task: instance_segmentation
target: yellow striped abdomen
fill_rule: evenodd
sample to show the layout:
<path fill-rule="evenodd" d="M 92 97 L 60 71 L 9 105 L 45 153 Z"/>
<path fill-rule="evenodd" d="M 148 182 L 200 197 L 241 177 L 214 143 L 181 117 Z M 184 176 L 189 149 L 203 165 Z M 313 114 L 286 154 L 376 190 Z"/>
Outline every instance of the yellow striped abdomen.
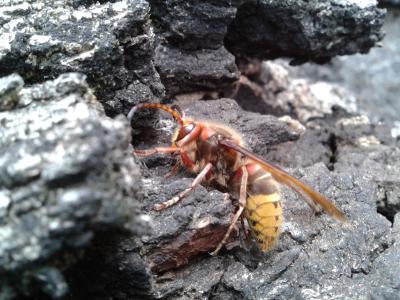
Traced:
<path fill-rule="evenodd" d="M 265 252 L 273 246 L 279 235 L 282 222 L 282 208 L 280 202 L 280 195 L 278 191 L 268 194 L 250 195 L 247 199 L 245 210 L 246 210 L 246 215 L 250 228 L 256 239 L 260 249 Z"/>
<path fill-rule="evenodd" d="M 282 208 L 280 202 L 281 198 L 278 184 L 269 172 L 265 171 L 258 163 L 250 162 L 245 165 L 248 173 L 248 177 L 246 189 L 247 198 L 244 212 L 250 228 L 261 250 L 265 252 L 273 246 L 279 235 L 282 222 Z M 235 174 L 231 182 L 231 187 L 236 197 L 239 197 L 242 174 L 241 168 Z"/>

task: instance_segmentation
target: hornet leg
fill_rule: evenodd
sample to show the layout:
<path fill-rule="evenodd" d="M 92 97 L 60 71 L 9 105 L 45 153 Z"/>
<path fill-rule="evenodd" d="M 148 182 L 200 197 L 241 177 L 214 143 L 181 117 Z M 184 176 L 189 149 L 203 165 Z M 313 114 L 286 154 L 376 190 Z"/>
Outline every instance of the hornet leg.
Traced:
<path fill-rule="evenodd" d="M 159 211 L 169 207 L 175 204 L 180 201 L 194 190 L 196 186 L 200 184 L 207 174 L 211 169 L 213 167 L 211 163 L 208 163 L 202 171 L 200 172 L 192 183 L 191 186 L 176 196 L 167 201 L 166 201 L 162 203 L 155 204 L 153 208 L 154 210 Z"/>
<path fill-rule="evenodd" d="M 155 148 L 143 150 L 134 150 L 134 154 L 139 157 L 145 157 L 153 155 L 158 153 L 161 154 L 165 154 L 178 153 L 182 150 L 180 148 L 174 147 L 157 147 Z"/>
<path fill-rule="evenodd" d="M 263 93 L 263 91 L 261 87 L 255 83 L 249 80 L 249 78 L 241 74 L 240 79 L 233 83 L 233 89 L 229 95 L 227 96 L 230 98 L 234 99 L 238 94 L 239 90 L 241 86 L 245 86 L 252 90 L 254 94 L 256 97 L 260 97 Z"/>
<path fill-rule="evenodd" d="M 225 244 L 240 216 L 241 216 L 246 205 L 247 189 L 247 184 L 248 174 L 247 170 L 245 166 L 243 166 L 242 169 L 242 173 L 240 189 L 239 202 L 239 208 L 234 216 L 228 229 L 224 237 L 217 247 L 214 251 L 210 253 L 213 256 L 217 255 L 220 250 L 224 244 Z"/>
<path fill-rule="evenodd" d="M 181 163 L 179 162 L 177 162 L 172 168 L 169 172 L 164 175 L 164 178 L 167 179 L 175 175 L 176 175 L 176 174 L 181 166 Z"/>

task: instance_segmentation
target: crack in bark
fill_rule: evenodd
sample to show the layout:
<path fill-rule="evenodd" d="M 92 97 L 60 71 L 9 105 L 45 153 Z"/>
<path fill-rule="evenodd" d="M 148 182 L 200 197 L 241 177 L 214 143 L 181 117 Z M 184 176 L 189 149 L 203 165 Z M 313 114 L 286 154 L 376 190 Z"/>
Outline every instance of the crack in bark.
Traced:
<path fill-rule="evenodd" d="M 335 164 L 337 161 L 337 155 L 338 145 L 337 136 L 333 133 L 331 133 L 328 138 L 328 139 L 323 145 L 327 146 L 331 153 L 329 160 L 328 166 L 327 166 L 330 171 L 334 171 L 335 169 Z"/>
<path fill-rule="evenodd" d="M 378 190 L 382 191 L 382 195 L 378 194 L 377 197 L 377 212 L 385 217 L 392 225 L 393 227 L 394 217 L 396 213 L 400 211 L 400 209 L 399 205 L 389 203 L 388 190 L 388 188 L 382 185 L 378 185 Z M 383 196 L 381 197 L 378 196 Z"/>

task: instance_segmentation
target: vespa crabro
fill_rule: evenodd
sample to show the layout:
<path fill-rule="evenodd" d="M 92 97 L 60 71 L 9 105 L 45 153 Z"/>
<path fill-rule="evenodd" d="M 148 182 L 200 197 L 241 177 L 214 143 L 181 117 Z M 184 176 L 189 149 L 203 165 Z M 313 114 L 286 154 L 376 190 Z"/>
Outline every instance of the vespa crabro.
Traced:
<path fill-rule="evenodd" d="M 208 186 L 212 185 L 224 191 L 229 191 L 231 195 L 238 200 L 239 206 L 225 235 L 215 250 L 211 254 L 216 255 L 227 240 L 230 234 L 240 217 L 247 219 L 249 227 L 262 251 L 266 251 L 271 248 L 279 236 L 282 219 L 281 197 L 279 191 L 279 183 L 286 185 L 301 195 L 308 205 L 317 211 L 321 208 L 330 215 L 339 220 L 345 220 L 344 214 L 338 209 L 324 196 L 278 167 L 271 164 L 245 148 L 243 140 L 237 132 L 230 128 L 223 125 L 210 122 L 202 122 L 184 117 L 178 109 L 166 105 L 165 104 L 139 104 L 132 108 L 128 115 L 130 121 L 136 111 L 142 109 L 160 109 L 170 114 L 178 122 L 178 127 L 174 133 L 171 147 L 160 147 L 144 150 L 135 150 L 134 154 L 139 157 L 144 157 L 156 154 L 176 154 L 180 158 L 171 173 L 175 173 L 181 165 L 197 176 L 189 187 L 171 199 L 162 203 L 156 204 L 152 209 L 157 210 L 165 209 L 180 201 L 200 184 Z"/>

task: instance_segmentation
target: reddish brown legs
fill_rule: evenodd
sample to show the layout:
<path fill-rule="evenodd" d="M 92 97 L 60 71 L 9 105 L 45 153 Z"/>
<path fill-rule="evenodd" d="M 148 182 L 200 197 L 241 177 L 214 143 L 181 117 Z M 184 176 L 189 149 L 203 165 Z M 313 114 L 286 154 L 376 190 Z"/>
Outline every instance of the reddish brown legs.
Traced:
<path fill-rule="evenodd" d="M 181 152 L 180 148 L 172 147 L 157 147 L 155 148 L 143 150 L 134 150 L 134 152 L 135 156 L 140 157 L 145 157 L 150 156 L 156 154 L 166 154 L 179 153 Z M 180 165 L 181 167 L 180 161 L 173 166 L 173 167 L 170 172 L 167 173 L 164 177 L 164 178 L 168 178 L 174 175 L 178 172 Z"/>
<path fill-rule="evenodd" d="M 258 97 L 260 97 L 263 93 L 261 86 L 260 86 L 254 82 L 250 81 L 248 78 L 248 77 L 241 75 L 239 79 L 235 82 L 233 84 L 233 89 L 229 96 L 229 98 L 233 98 L 232 99 L 237 96 L 238 93 L 241 86 L 246 86 L 253 91 L 255 96 Z"/>
<path fill-rule="evenodd" d="M 180 148 L 174 147 L 157 147 L 155 148 L 143 150 L 134 150 L 134 154 L 139 157 L 145 157 L 150 156 L 156 154 L 165 154 L 178 153 L 181 151 Z"/>
<path fill-rule="evenodd" d="M 224 244 L 225 244 L 240 216 L 241 216 L 246 205 L 247 189 L 247 184 L 248 174 L 247 170 L 245 166 L 243 166 L 242 169 L 242 173 L 240 189 L 239 202 L 239 208 L 234 216 L 228 229 L 224 237 L 217 247 L 214 251 L 210 253 L 213 256 L 217 255 L 220 250 Z"/>
<path fill-rule="evenodd" d="M 164 175 L 164 178 L 167 179 L 171 177 L 172 176 L 176 175 L 178 171 L 181 166 L 181 163 L 178 161 L 172 168 L 169 172 Z"/>
<path fill-rule="evenodd" d="M 154 205 L 153 209 L 157 211 L 162 210 L 171 206 L 182 200 L 182 199 L 193 191 L 195 187 L 199 185 L 211 169 L 213 167 L 211 163 L 208 163 L 202 171 L 200 172 L 192 183 L 191 186 L 176 196 L 167 201 L 157 204 Z"/>

